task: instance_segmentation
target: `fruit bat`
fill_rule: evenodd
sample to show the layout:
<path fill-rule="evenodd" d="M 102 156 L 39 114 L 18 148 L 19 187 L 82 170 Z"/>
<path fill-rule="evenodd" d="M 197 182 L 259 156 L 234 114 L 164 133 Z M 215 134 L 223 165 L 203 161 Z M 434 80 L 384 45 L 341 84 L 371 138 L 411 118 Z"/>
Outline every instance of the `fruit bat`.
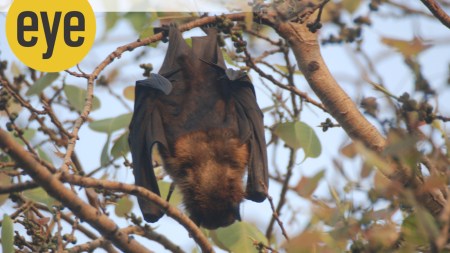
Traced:
<path fill-rule="evenodd" d="M 245 73 L 226 68 L 222 53 L 217 44 L 217 30 L 213 28 L 204 29 L 208 36 L 192 37 L 192 48 L 187 44 L 180 32 L 175 26 L 169 26 L 168 31 L 169 46 L 159 74 L 151 73 L 148 79 L 136 81 L 134 113 L 129 128 L 129 141 L 133 162 L 135 183 L 159 195 L 160 193 L 152 164 L 151 149 L 156 145 L 163 161 L 164 168 L 183 195 L 183 203 L 191 218 L 197 225 L 212 229 L 228 225 L 240 219 L 239 206 L 244 198 L 261 203 L 265 198 L 268 185 L 267 159 L 263 120 L 263 115 L 257 104 L 253 85 Z M 139 197 L 138 202 L 145 220 L 149 222 L 156 222 L 164 213 L 159 207 Z M 245 188 L 243 182 L 246 174 L 247 182 Z"/>

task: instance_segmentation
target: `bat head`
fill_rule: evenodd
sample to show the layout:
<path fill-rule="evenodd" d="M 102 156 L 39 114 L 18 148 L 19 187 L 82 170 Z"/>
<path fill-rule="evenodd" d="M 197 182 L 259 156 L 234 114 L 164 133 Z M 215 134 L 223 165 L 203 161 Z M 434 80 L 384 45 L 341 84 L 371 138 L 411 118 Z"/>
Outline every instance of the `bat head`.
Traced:
<path fill-rule="evenodd" d="M 247 144 L 242 144 L 236 134 L 232 131 L 228 129 L 212 129 L 214 130 L 192 132 L 177 139 L 174 148 L 174 156 L 166 160 L 166 167 L 168 172 L 183 194 L 183 202 L 193 221 L 198 225 L 210 229 L 214 229 L 220 227 L 229 225 L 237 219 L 240 220 L 239 210 L 239 206 L 245 195 L 245 191 L 243 183 L 243 178 L 247 164 L 249 154 Z"/>

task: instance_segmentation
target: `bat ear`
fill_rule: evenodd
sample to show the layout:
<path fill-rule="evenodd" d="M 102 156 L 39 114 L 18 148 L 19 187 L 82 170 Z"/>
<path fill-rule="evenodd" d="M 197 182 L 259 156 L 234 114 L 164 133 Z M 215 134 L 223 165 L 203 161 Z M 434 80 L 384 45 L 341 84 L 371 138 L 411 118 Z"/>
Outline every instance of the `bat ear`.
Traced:
<path fill-rule="evenodd" d="M 142 80 L 140 80 L 136 81 L 136 86 L 151 88 L 156 89 L 161 91 L 165 94 L 167 95 L 171 92 L 173 87 L 170 81 L 161 75 L 155 73 L 151 73 L 149 78 Z"/>

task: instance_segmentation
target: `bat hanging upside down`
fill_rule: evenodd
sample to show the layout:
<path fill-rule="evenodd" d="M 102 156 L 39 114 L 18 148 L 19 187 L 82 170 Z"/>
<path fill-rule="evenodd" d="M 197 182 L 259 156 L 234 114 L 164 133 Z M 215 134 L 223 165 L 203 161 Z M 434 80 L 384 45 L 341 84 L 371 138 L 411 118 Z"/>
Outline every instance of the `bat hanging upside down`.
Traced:
<path fill-rule="evenodd" d="M 222 54 L 217 44 L 217 31 L 213 28 L 206 29 L 207 36 L 192 38 L 192 48 L 188 46 L 177 28 L 170 25 L 168 50 L 159 74 L 152 73 L 149 78 L 136 82 L 136 98 L 133 117 L 130 126 L 129 142 L 131 150 L 136 184 L 144 187 L 160 195 L 152 164 L 151 149 L 156 144 L 164 162 L 164 168 L 182 193 L 184 205 L 192 220 L 198 225 L 210 229 L 226 226 L 240 219 L 239 206 L 244 198 L 261 203 L 266 198 L 265 189 L 268 185 L 266 145 L 264 134 L 263 115 L 257 104 L 253 86 L 246 74 L 242 72 L 226 69 Z M 156 222 L 164 213 L 158 206 L 141 198 L 137 198 L 146 221 Z M 247 182 L 245 187 L 243 181 L 247 174 Z"/>

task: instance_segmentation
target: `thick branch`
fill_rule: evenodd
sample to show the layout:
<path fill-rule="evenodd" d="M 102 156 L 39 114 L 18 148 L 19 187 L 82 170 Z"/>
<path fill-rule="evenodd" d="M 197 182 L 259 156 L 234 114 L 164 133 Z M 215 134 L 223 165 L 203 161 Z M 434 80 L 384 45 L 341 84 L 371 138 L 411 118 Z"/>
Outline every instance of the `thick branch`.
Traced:
<path fill-rule="evenodd" d="M 63 172 L 61 176 L 61 180 L 76 185 L 87 187 L 91 187 L 99 189 L 104 189 L 122 192 L 138 196 L 154 203 L 163 209 L 167 215 L 171 217 L 184 226 L 189 233 L 201 248 L 203 252 L 214 252 L 208 240 L 194 222 L 191 220 L 178 209 L 172 206 L 166 201 L 152 192 L 144 188 L 139 186 L 104 180 L 102 180 L 79 176 Z"/>
<path fill-rule="evenodd" d="M 432 13 L 442 24 L 449 28 L 450 28 L 450 16 L 445 13 L 444 11 L 435 0 L 421 0 L 422 2 Z"/>
<path fill-rule="evenodd" d="M 120 232 L 118 226 L 110 219 L 106 215 L 99 212 L 93 207 L 85 203 L 73 192 L 67 188 L 58 180 L 57 176 L 52 174 L 43 166 L 29 153 L 20 145 L 4 130 L 0 128 L 0 148 L 10 155 L 17 163 L 21 167 L 40 185 L 54 198 L 61 202 L 79 217 L 95 228 L 106 238 L 111 241 L 120 249 L 125 252 L 146 252 L 151 253 L 148 249 L 126 234 Z"/>
<path fill-rule="evenodd" d="M 381 134 L 361 113 L 342 88 L 338 84 L 329 71 L 321 55 L 316 33 L 311 33 L 305 24 L 301 24 L 290 22 L 280 23 L 275 27 L 278 33 L 288 41 L 296 57 L 299 67 L 313 90 L 325 106 L 330 114 L 337 120 L 342 127 L 353 140 L 360 141 L 366 146 L 378 153 L 382 153 L 387 145 L 386 139 Z M 434 189 L 420 193 L 417 197 L 424 206 L 434 215 L 438 215 L 442 210 L 446 203 L 445 199 L 439 189 Z M 407 184 L 412 186 L 417 189 L 423 185 L 423 180 L 417 176 L 412 176 L 400 166 L 396 163 L 392 161 L 387 161 L 394 171 L 385 175 L 392 180 L 399 182 L 403 185 Z"/>
<path fill-rule="evenodd" d="M 293 51 L 297 60 L 300 69 L 304 74 L 310 86 L 325 106 L 327 110 L 340 124 L 350 137 L 361 141 L 373 150 L 382 151 L 386 145 L 386 141 L 373 125 L 369 123 L 346 93 L 338 84 L 329 71 L 321 55 L 316 33 L 311 33 L 305 25 L 289 22 L 284 23 L 280 23 L 276 29 L 279 34 L 287 40 Z"/>

